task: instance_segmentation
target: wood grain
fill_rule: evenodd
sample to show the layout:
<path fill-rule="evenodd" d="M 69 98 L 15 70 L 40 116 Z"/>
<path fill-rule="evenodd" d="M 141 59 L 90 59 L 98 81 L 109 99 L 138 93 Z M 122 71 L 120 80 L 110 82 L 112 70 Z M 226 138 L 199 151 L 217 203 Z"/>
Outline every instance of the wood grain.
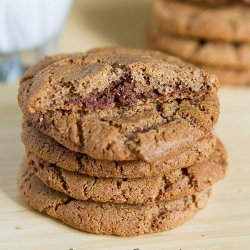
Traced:
<path fill-rule="evenodd" d="M 250 89 L 225 87 L 220 90 L 221 112 L 217 132 L 227 147 L 229 156 L 229 170 L 225 180 L 216 185 L 207 208 L 186 224 L 172 231 L 139 237 L 125 238 L 92 235 L 78 231 L 36 212 L 25 205 L 20 199 L 17 191 L 16 182 L 17 169 L 22 158 L 24 150 L 20 138 L 21 116 L 16 100 L 17 84 L 10 86 L 0 86 L 0 249 L 75 249 L 112 249 L 130 250 L 137 249 L 143 250 L 150 249 L 184 249 L 249 249 L 250 245 Z M 123 44 L 132 46 L 140 43 L 140 41 L 135 42 L 130 36 L 124 35 L 116 41 L 117 34 L 114 25 L 104 34 L 104 24 L 97 24 L 105 17 L 105 13 L 109 13 L 107 9 L 113 2 L 116 10 L 124 10 L 124 1 L 104 1 L 99 7 L 96 5 L 102 1 L 76 1 L 63 34 L 61 42 L 63 51 L 85 50 L 91 47 L 102 45 Z M 97 13 L 104 12 L 102 17 L 98 17 L 94 24 L 90 27 L 86 18 L 81 17 L 81 10 L 86 12 L 91 10 L 94 16 L 94 4 L 98 9 Z M 134 18 L 132 14 L 134 1 L 126 1 L 129 6 L 126 11 L 130 10 L 129 17 Z M 141 0 L 136 3 L 136 8 L 144 3 L 143 11 L 148 8 L 148 1 Z M 138 27 L 138 37 L 143 35 L 143 26 L 144 20 Z M 120 25 L 126 26 L 122 18 Z M 144 17 L 148 14 L 142 13 L 140 17 Z M 118 18 L 120 14 L 112 14 Z M 98 31 L 102 28 L 102 33 Z M 119 6 L 118 2 L 122 2 Z"/>

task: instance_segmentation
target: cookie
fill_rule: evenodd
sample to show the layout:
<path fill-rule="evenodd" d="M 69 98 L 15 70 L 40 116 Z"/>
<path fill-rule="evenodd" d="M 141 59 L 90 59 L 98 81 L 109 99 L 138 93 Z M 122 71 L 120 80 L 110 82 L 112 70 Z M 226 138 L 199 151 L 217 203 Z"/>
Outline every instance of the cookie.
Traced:
<path fill-rule="evenodd" d="M 73 171 L 92 176 L 101 177 L 124 178 L 133 178 L 148 177 L 167 173 L 178 168 L 190 166 L 195 163 L 198 163 L 203 161 L 211 155 L 215 148 L 216 142 L 216 138 L 214 134 L 210 134 L 208 135 L 196 144 L 192 145 L 189 149 L 177 155 L 171 156 L 168 160 L 155 162 L 150 164 L 143 161 L 124 161 L 120 162 L 116 161 L 102 161 L 93 159 L 84 154 L 73 152 L 64 147 L 51 138 L 41 133 L 33 128 L 23 124 L 22 139 L 27 152 L 28 151 L 50 163 L 54 164 L 61 168 L 71 171 Z"/>
<path fill-rule="evenodd" d="M 164 175 L 159 175 L 155 177 L 132 179 L 97 178 L 62 169 L 39 158 L 30 153 L 27 156 L 28 165 L 31 170 L 44 184 L 53 189 L 64 193 L 69 196 L 79 200 L 91 200 L 101 202 L 123 203 L 132 204 L 147 204 L 177 199 L 189 195 L 205 190 L 225 176 L 227 166 L 225 149 L 222 144 L 218 141 L 217 146 L 213 154 L 205 162 L 176 170 Z"/>
<path fill-rule="evenodd" d="M 248 69 L 242 66 L 247 66 L 247 58 L 250 53 L 247 52 L 248 48 L 248 45 L 240 47 L 242 46 L 238 45 L 238 46 L 227 44 L 228 48 L 232 47 L 231 49 L 221 50 L 210 52 L 209 50 L 213 48 L 208 46 L 214 42 L 209 42 L 205 43 L 204 41 L 198 44 L 198 41 L 194 43 L 194 39 L 188 39 L 178 38 L 171 35 L 166 35 L 160 34 L 158 38 L 158 31 L 156 27 L 156 29 L 150 28 L 148 31 L 148 42 L 150 47 L 178 55 L 189 61 L 197 64 L 197 66 L 202 68 L 205 70 L 214 74 L 218 77 L 219 81 L 222 85 L 250 85 L 250 74 Z M 185 44 L 184 40 L 187 41 L 193 41 L 193 42 Z M 223 42 L 216 42 L 216 44 L 223 44 Z M 231 50 L 230 54 L 226 52 Z M 219 55 L 223 54 L 223 57 L 219 56 Z M 235 63 L 235 66 L 232 65 Z M 229 55 L 233 55 L 232 57 Z M 210 64 L 210 66 L 206 65 Z M 222 65 L 229 65 L 225 66 Z M 238 50 L 239 48 L 240 52 Z"/>
<path fill-rule="evenodd" d="M 25 122 L 46 135 L 50 136 L 70 150 L 87 154 L 94 159 L 123 161 L 126 160 L 143 160 L 149 162 L 166 159 L 173 155 L 177 155 L 190 147 L 190 144 L 196 143 L 207 134 L 211 132 L 218 119 L 219 109 L 218 97 L 215 95 L 197 99 L 189 100 L 185 99 L 180 101 L 152 103 L 131 107 L 116 108 L 106 111 L 94 111 L 79 117 L 78 113 L 56 110 L 44 114 L 36 113 L 30 116 L 24 116 Z"/>
<path fill-rule="evenodd" d="M 162 31 L 154 24 L 149 30 L 149 42 L 153 48 L 172 54 L 197 65 L 206 65 L 216 67 L 226 67 L 236 69 L 250 69 L 250 43 L 232 43 L 213 41 L 203 40 L 191 38 L 186 38 L 175 36 L 171 34 Z"/>
<path fill-rule="evenodd" d="M 191 2 L 203 4 L 221 5 L 227 4 L 238 5 L 249 5 L 250 3 L 250 1 L 248 0 L 190 0 L 190 3 Z M 183 0 L 184 1 L 189 2 L 189 1 Z"/>
<path fill-rule="evenodd" d="M 132 236 L 168 230 L 176 227 L 191 219 L 198 211 L 205 207 L 210 193 L 208 190 L 176 200 L 147 205 L 136 205 L 122 204 L 102 203 L 90 201 L 78 201 L 62 193 L 53 190 L 47 187 L 32 174 L 27 168 L 27 164 L 25 161 L 21 167 L 19 182 L 19 187 L 22 198 L 31 207 L 52 217 L 56 218 L 73 227 L 88 232 L 98 234 L 118 235 L 123 236 Z"/>
<path fill-rule="evenodd" d="M 216 74 L 221 84 L 227 85 L 238 86 L 250 86 L 250 71 L 246 69 L 247 70 L 241 70 L 222 67 L 213 67 L 201 66 L 201 67 L 214 74 Z"/>
<path fill-rule="evenodd" d="M 52 62 L 49 66 L 46 61 L 46 66 L 42 71 L 40 66 L 37 68 L 41 69 L 34 75 L 32 86 L 26 86 L 27 88 L 24 96 L 20 96 L 20 100 L 24 101 L 21 106 L 22 110 L 27 110 L 32 113 L 37 112 L 44 112 L 55 109 L 87 111 L 93 109 L 100 109 L 111 108 L 117 106 L 132 106 L 138 104 L 153 101 L 162 100 L 171 101 L 177 99 L 192 98 L 215 92 L 218 84 L 215 77 L 189 65 L 182 64 L 179 66 L 180 60 L 168 55 L 160 56 L 159 52 L 154 53 L 149 51 L 145 51 L 145 56 L 140 49 L 137 54 L 135 49 L 114 49 L 110 48 L 108 49 L 91 51 L 85 54 L 74 54 L 64 59 L 54 62 L 57 59 L 51 58 Z M 23 77 L 21 81 L 21 86 L 29 85 L 26 83 L 27 77 Z M 164 58 L 165 63 L 157 57 Z M 34 70 L 30 69 L 30 71 L 36 71 L 37 65 Z"/>
<path fill-rule="evenodd" d="M 234 5 L 212 6 L 198 4 L 194 4 L 187 1 L 155 0 L 153 3 L 153 8 L 154 18 L 156 19 L 162 30 L 181 36 L 193 37 L 207 40 L 217 40 L 233 42 L 250 42 L 250 37 L 249 33 L 250 27 L 250 8 L 247 6 Z"/>
<path fill-rule="evenodd" d="M 114 54 L 114 49 L 105 50 L 104 52 L 91 52 L 81 56 L 75 56 L 64 59 L 50 65 L 37 73 L 31 83 L 22 82 L 19 92 L 19 103 L 24 113 L 26 122 L 45 134 L 50 136 L 63 145 L 71 150 L 87 154 L 93 158 L 103 160 L 143 160 L 151 162 L 176 154 L 182 149 L 186 148 L 189 144 L 201 139 L 206 134 L 211 131 L 217 120 L 219 108 L 216 92 L 218 87 L 218 83 L 216 77 L 189 65 L 177 65 L 152 56 L 152 52 L 142 55 L 140 49 L 137 55 L 135 50 L 123 49 L 116 49 Z M 165 54 L 164 59 L 169 57 Z"/>

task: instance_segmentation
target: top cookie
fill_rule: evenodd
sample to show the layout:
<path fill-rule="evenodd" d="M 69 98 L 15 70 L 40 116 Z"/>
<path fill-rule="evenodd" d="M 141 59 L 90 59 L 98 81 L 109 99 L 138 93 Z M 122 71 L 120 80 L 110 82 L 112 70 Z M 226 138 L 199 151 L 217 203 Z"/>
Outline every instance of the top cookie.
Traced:
<path fill-rule="evenodd" d="M 140 50 L 124 50 L 105 49 L 103 50 L 95 50 L 89 53 L 70 56 L 64 59 L 55 62 L 55 58 L 51 58 L 53 63 L 36 73 L 26 95 L 20 98 L 24 101 L 25 107 L 21 107 L 32 113 L 37 112 L 45 112 L 49 110 L 85 110 L 108 109 L 118 106 L 133 106 L 141 103 L 161 101 L 172 101 L 176 99 L 193 98 L 197 96 L 203 96 L 209 93 L 214 93 L 217 87 L 217 83 L 216 78 L 212 75 L 207 74 L 203 71 L 191 66 L 180 63 L 179 59 L 174 60 L 173 56 L 161 56 L 164 61 L 160 60 L 151 54 L 144 53 Z"/>
<path fill-rule="evenodd" d="M 153 7 L 154 15 L 161 28 L 169 32 L 177 35 L 194 37 L 204 39 L 218 40 L 234 42 L 250 42 L 250 37 L 249 33 L 250 27 L 250 7 L 246 6 L 242 7 L 241 5 L 225 5 L 213 6 L 197 4 L 183 1 L 171 0 L 155 0 Z"/>
<path fill-rule="evenodd" d="M 87 154 L 96 159 L 117 160 L 133 160 L 140 159 L 150 161 L 158 160 L 170 153 L 178 153 L 174 150 L 186 147 L 210 131 L 216 122 L 218 115 L 218 102 L 215 94 L 218 87 L 217 77 L 199 69 L 184 63 L 174 57 L 157 52 L 132 49 L 109 49 L 94 50 L 84 54 L 71 55 L 61 60 L 51 59 L 51 63 L 42 69 L 36 66 L 39 70 L 30 74 L 22 79 L 19 91 L 19 104 L 25 115 L 26 122 L 45 134 L 50 136 L 69 149 Z"/>

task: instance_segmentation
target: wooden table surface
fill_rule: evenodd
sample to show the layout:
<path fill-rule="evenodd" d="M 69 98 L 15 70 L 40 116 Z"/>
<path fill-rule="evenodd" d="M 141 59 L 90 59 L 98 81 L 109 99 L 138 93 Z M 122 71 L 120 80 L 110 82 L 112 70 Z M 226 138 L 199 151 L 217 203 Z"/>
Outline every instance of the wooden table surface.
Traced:
<path fill-rule="evenodd" d="M 17 83 L 10 86 L 0 85 L 0 249 L 61 249 L 65 250 L 72 249 L 119 249 L 124 250 L 143 249 L 228 249 L 250 249 L 250 89 L 242 88 L 222 87 L 219 94 L 221 103 L 221 114 L 217 128 L 217 133 L 227 147 L 229 156 L 229 170 L 226 178 L 215 186 L 213 194 L 206 209 L 199 213 L 193 220 L 178 228 L 168 232 L 138 237 L 126 238 L 92 235 L 70 228 L 55 220 L 36 212 L 25 205 L 20 199 L 17 191 L 16 182 L 17 169 L 22 158 L 24 150 L 20 138 L 21 113 L 16 103 Z M 89 1 L 75 2 L 61 39 L 61 51 L 68 51 L 84 50 L 96 46 L 110 45 L 114 44 L 132 46 L 142 46 L 144 27 L 147 21 L 149 1 L 141 0 L 135 1 L 131 0 L 117 1 L 106 0 L 97 2 L 99 0 Z M 130 27 L 132 33 L 127 33 Z M 135 29 L 133 23 L 137 24 Z"/>

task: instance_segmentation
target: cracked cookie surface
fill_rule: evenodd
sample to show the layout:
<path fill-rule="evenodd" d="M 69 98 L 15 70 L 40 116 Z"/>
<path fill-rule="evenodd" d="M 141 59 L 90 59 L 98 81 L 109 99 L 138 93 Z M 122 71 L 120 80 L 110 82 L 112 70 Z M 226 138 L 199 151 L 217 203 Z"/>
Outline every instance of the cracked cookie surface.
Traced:
<path fill-rule="evenodd" d="M 143 103 L 154 102 L 158 100 L 171 101 L 178 99 L 192 98 L 208 94 L 212 94 L 216 92 L 218 83 L 216 77 L 207 73 L 172 56 L 158 52 L 132 49 L 119 49 L 105 48 L 103 49 L 96 49 L 85 53 L 62 55 L 47 58 L 30 69 L 22 78 L 20 84 L 19 99 L 22 110 L 30 113 L 39 112 L 44 112 L 57 109 L 66 110 L 75 110 L 87 111 L 95 109 L 105 109 L 122 106 L 132 106 Z"/>
<path fill-rule="evenodd" d="M 131 179 L 125 178 L 121 179 L 111 178 L 101 178 L 93 177 L 62 169 L 39 158 L 30 153 L 26 156 L 29 168 L 44 184 L 53 189 L 64 193 L 69 196 L 79 200 L 91 200 L 101 202 L 123 203 L 132 204 L 146 204 L 177 199 L 182 197 L 200 192 L 210 187 L 225 176 L 227 166 L 225 149 L 219 140 L 217 146 L 213 154 L 204 162 L 188 167 L 181 168 L 164 175 L 159 175 L 155 177 Z"/>
<path fill-rule="evenodd" d="M 155 0 L 153 7 L 154 17 L 156 18 L 157 22 L 161 24 L 161 29 L 176 35 L 213 40 L 219 40 L 233 42 L 249 42 L 250 40 L 249 32 L 250 28 L 250 12 L 248 6 L 234 5 L 211 6 L 191 3 L 189 1 Z"/>
<path fill-rule="evenodd" d="M 114 204 L 110 203 L 102 203 L 90 201 L 78 201 L 62 193 L 53 190 L 47 187 L 40 181 L 28 170 L 26 162 L 23 162 L 20 170 L 19 179 L 19 188 L 23 200 L 33 208 L 50 216 L 58 219 L 71 226 L 83 231 L 98 234 L 102 234 L 126 236 L 132 236 L 169 230 L 178 226 L 189 220 L 200 210 L 205 207 L 210 194 L 210 190 L 205 191 L 179 199 L 160 203 L 145 205 Z"/>
<path fill-rule="evenodd" d="M 182 62 L 178 59 L 158 52 L 124 49 L 110 49 L 92 50 L 84 55 L 71 56 L 65 59 L 55 62 L 36 73 L 33 72 L 33 77 L 25 77 L 21 82 L 19 92 L 19 104 L 23 111 L 26 122 L 45 134 L 50 136 L 63 145 L 71 150 L 87 154 L 93 158 L 104 160 L 137 160 L 141 159 L 150 162 L 163 159 L 184 149 L 191 143 L 196 142 L 210 132 L 217 120 L 219 107 L 216 92 L 218 87 L 216 77 Z"/>
<path fill-rule="evenodd" d="M 92 176 L 101 177 L 124 178 L 135 178 L 155 176 L 161 174 L 167 173 L 178 168 L 190 166 L 191 164 L 202 162 L 211 155 L 215 148 L 216 142 L 216 138 L 214 134 L 209 134 L 195 144 L 190 146 L 187 150 L 182 152 L 177 155 L 173 155 L 164 161 L 154 162 L 150 164 L 143 161 L 106 161 L 96 160 L 91 158 L 85 154 L 78 153 L 71 151 L 55 141 L 50 137 L 45 135 L 31 127 L 23 123 L 22 139 L 27 151 L 32 153 L 38 157 L 52 164 L 54 164 L 61 168 Z"/>
<path fill-rule="evenodd" d="M 185 99 L 179 102 L 175 101 L 170 103 L 163 102 L 155 104 L 151 103 L 133 107 L 114 108 L 107 111 L 98 110 L 82 115 L 78 113 L 55 111 L 51 111 L 44 114 L 36 113 L 31 116 L 24 116 L 25 122 L 46 135 L 50 136 L 70 150 L 78 152 L 84 153 L 95 159 L 106 160 L 116 160 L 120 161 L 129 160 L 136 160 L 140 159 L 148 162 L 152 162 L 165 159 L 182 152 L 190 147 L 193 143 L 195 144 L 206 135 L 211 132 L 218 119 L 219 107 L 217 96 L 207 96 L 202 100 L 198 99 L 188 100 Z"/>

